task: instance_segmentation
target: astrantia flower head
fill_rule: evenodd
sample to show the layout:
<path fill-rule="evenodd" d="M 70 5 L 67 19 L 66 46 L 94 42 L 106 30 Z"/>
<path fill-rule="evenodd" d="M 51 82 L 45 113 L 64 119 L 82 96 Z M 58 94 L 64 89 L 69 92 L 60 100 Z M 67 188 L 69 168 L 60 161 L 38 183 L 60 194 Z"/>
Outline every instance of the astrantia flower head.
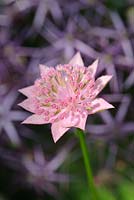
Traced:
<path fill-rule="evenodd" d="M 85 67 L 82 59 L 80 53 L 77 53 L 68 64 L 62 65 L 58 65 L 55 67 L 48 67 L 40 64 L 40 69 L 41 77 L 35 81 L 34 85 L 18 90 L 29 98 L 18 104 L 25 109 L 33 113 L 33 115 L 27 118 L 23 123 L 28 124 L 44 124 L 51 123 L 52 125 L 51 129 L 53 138 L 55 142 L 67 131 L 72 127 L 76 127 L 85 130 L 85 126 L 88 115 L 93 114 L 102 110 L 113 108 L 113 106 L 101 98 L 95 98 L 98 94 L 104 87 L 112 77 L 108 75 L 102 76 L 95 81 L 95 73 L 97 69 L 98 61 L 97 59 L 90 67 Z"/>

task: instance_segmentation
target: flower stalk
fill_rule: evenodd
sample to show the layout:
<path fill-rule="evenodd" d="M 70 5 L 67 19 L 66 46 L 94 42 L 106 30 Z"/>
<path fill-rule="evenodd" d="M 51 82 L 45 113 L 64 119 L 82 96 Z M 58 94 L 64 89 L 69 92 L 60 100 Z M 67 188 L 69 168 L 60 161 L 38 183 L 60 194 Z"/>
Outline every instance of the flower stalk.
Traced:
<path fill-rule="evenodd" d="M 84 132 L 80 129 L 77 128 L 76 130 L 76 134 L 79 139 L 80 144 L 83 156 L 84 163 L 87 176 L 89 190 L 91 195 L 91 200 L 98 200 L 98 195 L 94 182 L 91 168 L 89 154 L 87 145 L 85 140 L 85 136 Z"/>

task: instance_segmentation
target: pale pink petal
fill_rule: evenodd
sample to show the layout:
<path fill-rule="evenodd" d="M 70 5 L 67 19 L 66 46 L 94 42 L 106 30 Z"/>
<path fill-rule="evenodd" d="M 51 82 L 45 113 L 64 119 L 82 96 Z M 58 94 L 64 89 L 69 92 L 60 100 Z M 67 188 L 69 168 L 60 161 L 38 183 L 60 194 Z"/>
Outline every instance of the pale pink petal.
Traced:
<path fill-rule="evenodd" d="M 103 76 L 99 78 L 95 81 L 94 77 L 97 69 L 98 60 L 88 67 L 88 71 L 84 66 L 82 58 L 79 52 L 70 60 L 69 65 L 59 65 L 55 68 L 50 68 L 44 65 L 40 65 L 40 70 L 41 78 L 36 81 L 34 86 L 29 87 L 21 89 L 20 92 L 26 95 L 29 98 L 18 105 L 34 113 L 38 113 L 39 114 L 34 114 L 26 119 L 23 123 L 28 124 L 41 124 L 52 123 L 52 135 L 55 142 L 66 132 L 72 127 L 76 127 L 85 130 L 85 126 L 88 114 L 92 114 L 106 109 L 112 108 L 114 107 L 103 99 L 99 98 L 95 99 L 98 94 L 105 86 L 111 78 L 113 76 Z M 86 109 L 85 111 L 85 106 L 91 106 Z M 41 110 L 43 106 L 44 110 Z"/>
<path fill-rule="evenodd" d="M 22 122 L 22 124 L 45 124 L 49 123 L 49 121 L 45 121 L 44 117 L 41 115 L 34 114 L 32 115 Z"/>
<path fill-rule="evenodd" d="M 67 116 L 69 117 L 64 118 L 62 121 L 62 126 L 65 127 L 75 127 L 79 128 L 83 130 L 85 130 L 85 126 L 87 117 L 87 113 L 83 112 L 83 114 L 81 114 L 77 112 L 69 112 L 71 113 Z"/>
<path fill-rule="evenodd" d="M 88 114 L 94 114 L 94 113 L 102 111 L 107 109 L 114 108 L 114 106 L 108 103 L 108 102 L 101 98 L 99 98 L 95 99 L 93 102 L 92 100 L 91 106 L 91 110 L 90 108 Z"/>
<path fill-rule="evenodd" d="M 81 128 L 79 129 L 85 130 L 85 126 L 87 118 L 87 113 L 83 112 L 83 114 L 82 115 L 77 112 L 70 112 L 68 115 L 68 116 L 61 120 L 57 122 L 54 122 L 52 125 L 52 132 L 53 138 L 55 142 L 67 131 L 70 129 L 68 128 L 74 127 Z"/>
<path fill-rule="evenodd" d="M 22 102 L 18 104 L 18 105 L 27 110 L 34 113 L 35 111 L 35 104 L 33 103 L 33 99 L 27 99 Z"/>
<path fill-rule="evenodd" d="M 51 68 L 45 65 L 41 64 L 39 65 L 41 77 L 42 75 L 44 77 L 50 69 Z"/>
<path fill-rule="evenodd" d="M 80 116 L 80 121 L 79 122 L 75 127 L 79 128 L 83 130 L 85 130 L 85 128 L 87 117 L 89 115 L 86 114 L 82 116 Z"/>
<path fill-rule="evenodd" d="M 60 125 L 62 125 L 61 121 L 57 122 L 56 122 L 52 124 L 51 129 L 54 142 L 56 143 L 64 134 L 66 132 L 70 129 L 69 128 L 65 128 Z"/>
<path fill-rule="evenodd" d="M 87 117 L 87 113 L 83 111 L 83 113 L 81 114 L 78 112 L 74 112 L 70 111 L 68 115 L 68 116 L 61 120 L 62 127 L 70 128 L 71 127 L 77 127 L 81 129 L 85 130 L 85 125 Z"/>
<path fill-rule="evenodd" d="M 19 92 L 23 94 L 28 97 L 30 97 L 34 95 L 34 85 L 31 86 L 20 89 L 19 88 Z"/>
<path fill-rule="evenodd" d="M 94 77 L 96 73 L 98 65 L 99 60 L 98 59 L 96 60 L 89 66 L 88 67 L 88 68 L 92 75 L 92 77 Z"/>
<path fill-rule="evenodd" d="M 96 96 L 100 93 L 100 92 L 106 85 L 111 79 L 113 77 L 110 75 L 106 75 L 99 77 L 95 82 L 95 87 L 94 88 Z"/>
<path fill-rule="evenodd" d="M 80 53 L 78 52 L 77 52 L 70 61 L 69 64 L 74 65 L 84 66 L 84 62 L 83 61 Z"/>

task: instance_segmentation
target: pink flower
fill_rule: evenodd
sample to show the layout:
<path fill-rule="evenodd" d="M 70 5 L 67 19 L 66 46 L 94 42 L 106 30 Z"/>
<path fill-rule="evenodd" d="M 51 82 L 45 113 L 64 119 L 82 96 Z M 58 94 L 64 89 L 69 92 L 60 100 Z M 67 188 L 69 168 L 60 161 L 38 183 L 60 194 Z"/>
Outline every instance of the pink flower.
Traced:
<path fill-rule="evenodd" d="M 88 115 L 93 114 L 102 110 L 113 108 L 113 106 L 101 98 L 95 98 L 99 93 L 105 86 L 110 80 L 112 76 L 107 75 L 99 77 L 95 82 L 95 74 L 97 69 L 98 61 L 97 59 L 90 67 L 85 67 L 82 59 L 80 53 L 77 53 L 71 60 L 68 64 L 62 65 L 58 65 L 54 68 L 55 67 L 48 67 L 40 64 L 40 69 L 41 77 L 35 81 L 34 85 L 18 90 L 23 94 L 28 97 L 28 98 L 18 105 L 34 114 L 30 116 L 22 123 L 29 124 L 44 124 L 51 123 L 52 125 L 51 129 L 53 138 L 55 142 L 66 132 L 72 127 L 77 127 L 85 131 L 85 126 Z"/>

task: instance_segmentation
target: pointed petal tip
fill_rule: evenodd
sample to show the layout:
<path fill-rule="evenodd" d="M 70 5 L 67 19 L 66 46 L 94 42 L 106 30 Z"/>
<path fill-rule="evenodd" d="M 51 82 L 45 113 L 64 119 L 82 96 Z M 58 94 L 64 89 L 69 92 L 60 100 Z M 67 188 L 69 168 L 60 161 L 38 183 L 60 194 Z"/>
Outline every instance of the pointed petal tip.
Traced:
<path fill-rule="evenodd" d="M 30 116 L 21 123 L 26 124 L 35 124 L 38 125 L 51 123 L 49 122 L 44 120 L 44 118 L 40 115 L 34 114 Z"/>
<path fill-rule="evenodd" d="M 20 106 L 22 108 L 24 108 L 23 102 L 22 102 L 16 105 Z"/>
<path fill-rule="evenodd" d="M 107 84 L 111 79 L 112 77 L 112 75 L 104 75 L 100 77 L 95 81 L 95 85 L 96 95 L 97 96 Z"/>
<path fill-rule="evenodd" d="M 39 68 L 41 72 L 42 68 L 46 67 L 42 64 L 39 64 Z"/>
<path fill-rule="evenodd" d="M 21 91 L 23 90 L 21 89 L 17 90 L 21 93 L 23 93 Z"/>
<path fill-rule="evenodd" d="M 113 79 L 113 75 L 107 75 L 111 81 L 112 77 Z"/>
<path fill-rule="evenodd" d="M 84 66 L 84 64 L 83 60 L 79 51 L 72 57 L 72 58 L 69 63 L 69 64 L 76 65 Z"/>
<path fill-rule="evenodd" d="M 52 136 L 55 143 L 70 129 L 68 128 L 62 127 L 62 126 L 61 122 L 54 122 L 56 123 L 52 123 L 51 130 Z"/>
<path fill-rule="evenodd" d="M 48 66 L 43 64 L 39 64 L 39 67 L 41 72 L 44 71 L 44 70 L 50 68 Z"/>
<path fill-rule="evenodd" d="M 19 103 L 16 105 L 21 106 L 20 104 L 22 103 Z"/>
<path fill-rule="evenodd" d="M 97 64 L 99 63 L 99 58 L 95 58 L 97 59 L 93 62 Z"/>
<path fill-rule="evenodd" d="M 77 51 L 75 55 L 78 56 L 82 57 L 81 56 L 81 55 L 80 51 Z"/>
<path fill-rule="evenodd" d="M 34 95 L 34 85 L 30 85 L 32 86 L 25 87 L 21 89 L 18 90 L 19 92 L 27 97 L 30 97 Z"/>
<path fill-rule="evenodd" d="M 96 59 L 92 64 L 88 66 L 88 68 L 91 73 L 92 77 L 94 77 L 96 73 L 98 67 L 99 59 Z"/>
<path fill-rule="evenodd" d="M 111 104 L 110 105 L 107 101 L 107 106 L 108 106 L 105 110 L 105 108 L 101 110 L 100 109 L 100 113 L 102 111 L 108 110 L 107 109 L 109 110 L 110 109 L 116 108 Z"/>
<path fill-rule="evenodd" d="M 27 110 L 33 113 L 35 112 L 36 108 L 32 100 L 28 98 L 26 99 L 20 103 L 18 105 L 26 110 Z"/>
<path fill-rule="evenodd" d="M 114 108 L 114 106 L 113 105 L 109 103 L 105 100 L 102 98 L 96 98 L 96 99 L 92 101 L 92 108 L 89 112 L 89 114 L 93 114 L 98 112 L 103 111 L 105 110 Z"/>
<path fill-rule="evenodd" d="M 54 130 L 52 130 L 52 136 L 54 143 L 58 143 L 56 142 L 63 136 L 61 135 L 56 134 Z"/>
<path fill-rule="evenodd" d="M 24 125 L 27 124 L 33 124 L 29 122 L 30 121 L 26 119 L 20 123 L 23 125 L 24 123 Z"/>
<path fill-rule="evenodd" d="M 43 72 L 45 67 L 44 66 L 43 64 L 39 64 L 39 69 L 41 74 Z"/>
<path fill-rule="evenodd" d="M 20 123 L 22 124 L 33 124 L 29 122 L 31 121 L 28 119 L 32 116 L 27 117 L 25 120 L 24 120 Z"/>
<path fill-rule="evenodd" d="M 16 105 L 20 106 L 22 105 L 22 102 L 21 102 Z"/>
<path fill-rule="evenodd" d="M 17 91 L 19 92 L 24 95 L 25 95 L 24 88 L 20 89 Z"/>
<path fill-rule="evenodd" d="M 21 124 L 36 124 L 31 122 L 30 122 L 29 118 L 28 120 L 29 116 L 28 118 L 21 122 Z"/>
<path fill-rule="evenodd" d="M 111 103 L 109 109 L 115 108 L 115 105 L 114 107 Z"/>
<path fill-rule="evenodd" d="M 29 120 L 26 119 L 20 123 L 23 125 L 29 124 L 32 125 L 34 123 L 30 123 Z"/>
<path fill-rule="evenodd" d="M 100 77 L 98 79 L 100 78 L 100 81 L 102 77 L 102 82 L 103 80 L 105 84 L 103 85 L 105 85 L 112 79 L 113 75 L 104 75 Z"/>
<path fill-rule="evenodd" d="M 52 137 L 55 144 L 56 144 L 59 139 L 57 138 Z"/>
<path fill-rule="evenodd" d="M 20 123 L 22 124 L 27 124 L 26 121 L 27 120 L 25 120 Z"/>
<path fill-rule="evenodd" d="M 113 75 L 105 75 L 106 79 L 106 85 L 113 77 Z"/>
<path fill-rule="evenodd" d="M 54 143 L 58 143 L 57 142 L 60 138 L 61 137 L 57 137 L 52 131 L 52 136 Z"/>

